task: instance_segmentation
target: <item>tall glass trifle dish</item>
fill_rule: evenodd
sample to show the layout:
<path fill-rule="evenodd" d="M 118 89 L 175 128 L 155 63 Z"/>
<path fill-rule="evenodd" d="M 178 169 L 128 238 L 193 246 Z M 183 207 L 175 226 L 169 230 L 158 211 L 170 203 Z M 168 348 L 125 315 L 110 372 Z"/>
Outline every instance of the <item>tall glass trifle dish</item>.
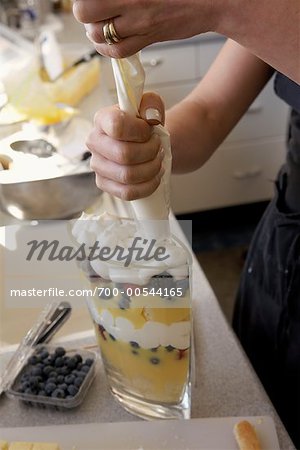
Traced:
<path fill-rule="evenodd" d="M 87 234 L 90 240 L 89 247 L 95 246 L 92 242 L 97 242 L 99 249 L 107 247 L 107 255 L 116 252 L 113 257 L 105 261 L 97 259 L 83 261 L 81 265 L 89 281 L 89 288 L 93 295 L 87 299 L 88 307 L 92 317 L 110 389 L 117 399 L 127 410 L 145 418 L 190 418 L 191 316 L 190 261 L 188 253 L 180 241 L 171 235 L 163 239 L 145 238 L 133 220 L 114 218 L 105 214 L 90 221 L 83 220 L 74 227 L 74 233 L 78 240 L 86 241 Z M 84 227 L 86 231 L 83 240 L 80 230 Z"/>
<path fill-rule="evenodd" d="M 190 285 L 191 265 L 188 250 L 170 233 L 169 214 L 169 185 L 172 161 L 169 134 L 163 126 L 157 124 L 152 131 L 159 136 L 164 153 L 163 163 L 165 171 L 159 187 L 150 197 L 126 203 L 129 218 L 120 218 L 116 212 L 101 211 L 93 216 L 83 215 L 73 228 L 73 234 L 79 244 L 88 247 L 92 252 L 80 263 L 89 281 L 92 295 L 88 300 L 88 305 L 93 321 L 110 388 L 113 394 L 126 409 L 144 418 L 190 418 L 191 317 L 191 292 Z M 120 108 L 130 114 L 137 115 L 143 91 L 144 81 L 144 71 L 137 54 L 127 59 L 112 61 Z"/>

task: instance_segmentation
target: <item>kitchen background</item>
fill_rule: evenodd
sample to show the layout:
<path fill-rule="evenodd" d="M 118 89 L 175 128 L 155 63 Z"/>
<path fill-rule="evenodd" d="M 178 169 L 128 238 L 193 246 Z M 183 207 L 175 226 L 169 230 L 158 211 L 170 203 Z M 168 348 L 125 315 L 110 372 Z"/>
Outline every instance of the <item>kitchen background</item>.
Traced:
<path fill-rule="evenodd" d="M 243 118 L 205 167 L 189 175 L 172 176 L 172 208 L 178 218 L 193 220 L 193 249 L 206 275 L 214 290 L 227 319 L 231 320 L 235 292 L 252 233 L 272 194 L 275 175 L 284 158 L 287 109 L 274 95 L 271 81 L 251 106 Z M 54 33 L 62 49 L 80 56 L 92 50 L 83 28 L 72 17 L 70 1 L 40 0 L 22 0 L 14 1 L 2 0 L 0 4 L 0 80 L 15 71 L 22 58 L 32 57 L 37 48 L 36 40 L 41 32 Z M 223 44 L 225 38 L 213 33 L 182 41 L 156 44 L 142 51 L 142 58 L 146 72 L 146 89 L 158 91 L 163 97 L 168 107 L 180 100 L 201 80 Z M 88 127 L 97 108 L 115 102 L 114 83 L 109 62 L 99 56 L 100 72 L 96 84 L 94 78 L 91 94 L 84 96 L 77 106 L 83 126 Z M 22 323 L 15 324 L 15 312 L 4 305 L 2 295 L 0 341 L 10 343 L 18 341 L 31 325 L 38 311 L 25 309 L 21 311 Z M 18 222 L 19 218 L 24 218 L 20 204 L 24 199 L 7 197 L 7 187 L 3 181 L 4 169 L 0 178 L 0 226 Z M 0 159 L 15 133 L 28 128 L 28 120 L 13 123 L 5 115 L 6 104 L 0 112 Z M 90 320 L 84 307 L 75 310 L 72 318 L 63 329 L 65 333 L 75 328 L 80 331 L 90 327 Z M 64 148 L 70 151 L 74 137 L 74 128 L 64 137 L 60 129 L 51 126 L 40 128 L 36 131 L 60 138 Z M 85 137 L 77 135 L 77 147 Z M 80 151 L 84 155 L 85 149 L 82 143 Z M 72 188 L 67 199 L 71 203 Z M 89 183 L 88 189 L 96 195 Z M 6 97 L 2 91 L 2 100 Z"/>

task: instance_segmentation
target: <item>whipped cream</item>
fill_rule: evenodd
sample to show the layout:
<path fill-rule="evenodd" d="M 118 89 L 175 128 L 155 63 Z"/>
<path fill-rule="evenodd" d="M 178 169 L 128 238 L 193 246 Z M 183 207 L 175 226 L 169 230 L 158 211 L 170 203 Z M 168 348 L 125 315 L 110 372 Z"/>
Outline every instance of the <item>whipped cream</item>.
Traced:
<path fill-rule="evenodd" d="M 101 277 L 105 279 L 120 283 L 132 283 L 138 285 L 146 285 L 152 277 L 166 271 L 177 279 L 185 279 L 188 275 L 188 256 L 185 250 L 181 247 L 170 237 L 163 237 L 155 242 L 153 252 L 160 247 L 166 250 L 164 254 L 166 258 L 162 261 L 158 261 L 154 258 L 147 261 L 142 261 L 136 260 L 138 253 L 132 253 L 132 259 L 126 268 L 123 261 L 119 261 L 117 254 L 113 255 L 108 261 L 104 261 L 98 258 L 91 261 L 91 265 L 94 271 Z M 112 251 L 118 246 L 128 250 L 136 238 L 143 237 L 140 233 L 139 224 L 135 221 L 121 218 L 105 213 L 100 215 L 91 215 L 83 214 L 80 219 L 75 222 L 72 231 L 73 236 L 79 244 L 85 244 L 86 247 L 91 247 L 97 242 L 99 247 L 109 247 Z"/>
<path fill-rule="evenodd" d="M 109 333 L 118 340 L 128 343 L 131 342 L 137 342 L 139 346 L 146 349 L 155 348 L 161 345 L 162 346 L 166 347 L 170 345 L 178 349 L 182 350 L 190 347 L 191 326 L 191 322 L 189 321 L 176 322 L 169 325 L 154 321 L 148 321 L 140 328 L 135 328 L 131 321 L 123 317 L 115 317 L 106 309 L 99 312 L 93 300 L 89 300 L 88 305 L 92 316 L 97 324 L 103 326 L 106 330 Z"/>

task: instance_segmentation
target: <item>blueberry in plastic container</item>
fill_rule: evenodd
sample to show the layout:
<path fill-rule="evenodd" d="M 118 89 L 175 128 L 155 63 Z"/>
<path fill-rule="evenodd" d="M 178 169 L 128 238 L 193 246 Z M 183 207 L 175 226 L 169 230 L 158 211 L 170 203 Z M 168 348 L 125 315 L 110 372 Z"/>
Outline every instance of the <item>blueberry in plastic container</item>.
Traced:
<path fill-rule="evenodd" d="M 7 393 L 9 397 L 17 398 L 25 404 L 30 406 L 49 407 L 58 410 L 72 408 L 79 406 L 83 399 L 95 376 L 96 354 L 92 352 L 84 350 L 78 351 L 68 351 L 63 347 L 54 347 L 42 345 L 35 348 L 34 352 L 28 359 Z"/>

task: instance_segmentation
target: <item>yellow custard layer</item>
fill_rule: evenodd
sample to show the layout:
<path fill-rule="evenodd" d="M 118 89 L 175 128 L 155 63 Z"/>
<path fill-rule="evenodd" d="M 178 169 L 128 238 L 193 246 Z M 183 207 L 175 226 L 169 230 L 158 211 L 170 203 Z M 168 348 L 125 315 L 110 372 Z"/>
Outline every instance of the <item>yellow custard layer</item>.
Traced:
<path fill-rule="evenodd" d="M 161 403 L 180 403 L 188 377 L 189 371 L 189 349 L 179 350 L 169 347 L 163 347 L 161 346 L 154 350 L 141 348 L 134 343 L 126 343 L 121 341 L 117 341 L 104 330 L 100 330 L 99 325 L 95 324 L 96 335 L 102 356 L 112 371 L 117 371 L 123 385 L 127 391 L 138 397 Z"/>
<path fill-rule="evenodd" d="M 156 290 L 152 295 L 141 287 L 98 280 L 95 280 L 90 286 L 98 289 L 90 303 L 90 308 L 95 324 L 97 338 L 111 386 L 146 400 L 160 403 L 177 404 L 181 402 L 189 376 L 191 306 L 189 289 L 185 289 L 181 296 L 172 296 L 168 298 L 158 295 Z M 128 295 L 139 291 L 141 289 L 140 295 Z M 110 294 L 103 298 L 105 292 Z M 152 338 L 159 335 L 159 339 Z M 128 335 L 128 326 L 131 332 Z M 160 285 L 158 280 L 158 289 Z"/>

